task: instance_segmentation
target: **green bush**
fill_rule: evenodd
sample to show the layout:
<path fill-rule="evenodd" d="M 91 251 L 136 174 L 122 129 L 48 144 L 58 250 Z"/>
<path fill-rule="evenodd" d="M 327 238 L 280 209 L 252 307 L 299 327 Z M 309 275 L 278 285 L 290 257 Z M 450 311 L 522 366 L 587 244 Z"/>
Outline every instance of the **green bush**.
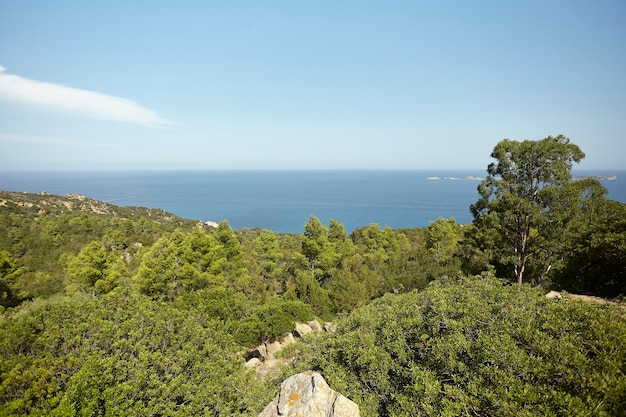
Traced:
<path fill-rule="evenodd" d="M 236 341 L 245 346 L 254 346 L 262 342 L 270 340 L 275 340 L 292 331 L 296 322 L 305 322 L 311 320 L 313 316 L 310 305 L 304 303 L 298 300 L 294 301 L 288 301 L 277 298 L 255 308 L 247 318 L 237 325 L 235 337 Z"/>
<path fill-rule="evenodd" d="M 193 310 L 179 310 L 170 303 L 157 303 L 144 296 L 119 291 L 80 302 L 77 298 L 71 300 L 39 301 L 25 304 L 0 320 L 0 416 L 145 416 L 256 415 L 271 398 L 265 387 L 256 383 L 253 375 L 245 370 L 239 347 L 217 322 L 208 321 Z"/>
<path fill-rule="evenodd" d="M 335 335 L 323 339 L 316 347 L 315 365 L 329 380 L 330 385 L 359 403 L 363 416 L 404 416 L 411 415 L 434 416 L 565 416 L 576 415 L 617 416 L 626 409 L 626 323 L 622 309 L 576 301 L 547 299 L 538 291 L 525 287 L 506 285 L 496 279 L 480 278 L 447 283 L 433 282 L 425 291 L 385 296 L 356 311 L 340 323 Z"/>

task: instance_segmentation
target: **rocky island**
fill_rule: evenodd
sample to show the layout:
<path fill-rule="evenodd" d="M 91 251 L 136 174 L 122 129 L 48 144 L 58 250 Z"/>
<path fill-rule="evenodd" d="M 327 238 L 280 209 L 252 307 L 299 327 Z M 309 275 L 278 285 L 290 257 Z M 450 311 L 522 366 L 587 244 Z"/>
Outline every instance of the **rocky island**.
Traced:
<path fill-rule="evenodd" d="M 432 181 L 438 181 L 442 180 L 453 181 L 463 180 L 468 181 L 482 181 L 484 178 L 476 176 L 468 176 L 463 178 L 457 177 L 442 177 L 432 176 L 427 178 L 427 180 Z"/>

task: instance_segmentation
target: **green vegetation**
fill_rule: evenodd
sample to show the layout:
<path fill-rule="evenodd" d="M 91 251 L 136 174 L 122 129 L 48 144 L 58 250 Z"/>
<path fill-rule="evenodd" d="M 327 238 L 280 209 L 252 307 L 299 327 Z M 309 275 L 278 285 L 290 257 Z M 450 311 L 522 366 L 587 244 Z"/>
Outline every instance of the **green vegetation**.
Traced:
<path fill-rule="evenodd" d="M 559 245 L 567 235 L 568 227 L 573 219 L 582 214 L 578 209 L 588 203 L 586 199 L 597 194 L 586 192 L 588 187 L 598 185 L 571 181 L 571 167 L 573 162 L 578 162 L 585 156 L 576 145 L 570 144 L 568 139 L 561 135 L 555 138 L 548 137 L 540 141 L 513 141 L 506 139 L 498 144 L 491 155 L 497 162 L 490 164 L 488 168 L 489 175 L 477 188 L 482 198 L 471 208 L 480 231 L 494 229 L 493 238 L 488 241 L 490 248 L 503 265 L 511 264 L 514 277 L 520 285 L 532 267 L 534 281 L 541 282 L 552 268 L 561 251 Z"/>
<path fill-rule="evenodd" d="M 527 287 L 511 286 L 492 278 L 475 277 L 452 281 L 435 281 L 425 290 L 399 295 L 388 294 L 357 310 L 340 322 L 336 333 L 315 343 L 313 363 L 329 380 L 329 384 L 360 404 L 362 416 L 406 416 L 413 415 L 436 416 L 547 416 L 570 415 L 619 416 L 626 403 L 626 323 L 623 310 L 579 301 L 567 301 L 547 299 L 541 291 Z"/>
<path fill-rule="evenodd" d="M 193 309 L 180 309 L 170 303 L 154 302 L 148 297 L 126 290 L 94 298 L 39 301 L 24 306 L 20 311 L 4 318 L 0 325 L 2 336 L 0 344 L 2 383 L 0 387 L 1 415 L 9 416 L 28 415 L 36 416 L 129 415 L 149 416 L 160 415 L 249 415 L 257 410 L 259 402 L 269 401 L 267 393 L 254 383 L 253 376 L 245 372 L 238 354 L 239 347 L 224 328 Z"/>
<path fill-rule="evenodd" d="M 303 223 L 303 234 L 280 234 L 258 229 L 232 230 L 226 221 L 214 227 L 155 210 L 115 206 L 73 195 L 61 196 L 0 192 L 0 416 L 157 415 L 257 415 L 276 392 L 279 377 L 302 367 L 318 369 L 336 389 L 358 402 L 365 416 L 441 415 L 445 416 L 574 415 L 618 416 L 626 406 L 626 315 L 623 307 L 544 297 L 549 288 L 618 299 L 626 289 L 626 205 L 605 199 L 606 191 L 596 180 L 572 180 L 570 169 L 584 154 L 564 136 L 536 141 L 501 141 L 495 148 L 487 179 L 480 186 L 472 224 L 460 225 L 453 219 L 436 218 L 428 227 L 396 230 L 374 224 L 346 233 L 343 225 L 332 219 L 327 226 L 313 215 Z M 338 330 L 287 350 L 299 354 L 291 366 L 262 382 L 244 366 L 244 349 L 282 338 L 297 322 L 335 320 Z"/>

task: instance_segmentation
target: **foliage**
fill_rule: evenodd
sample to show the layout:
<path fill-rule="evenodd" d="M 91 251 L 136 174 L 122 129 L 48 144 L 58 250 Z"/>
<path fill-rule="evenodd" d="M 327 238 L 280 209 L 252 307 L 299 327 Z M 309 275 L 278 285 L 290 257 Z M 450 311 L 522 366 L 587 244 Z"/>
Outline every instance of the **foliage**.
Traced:
<path fill-rule="evenodd" d="M 243 348 L 279 338 L 293 329 L 295 321 L 306 322 L 315 316 L 330 320 L 342 317 L 337 334 L 327 334 L 311 345 L 298 344 L 293 370 L 314 365 L 324 373 L 333 387 L 359 402 L 364 415 L 618 415 L 626 400 L 624 315 L 610 307 L 551 300 L 524 286 L 506 286 L 491 278 L 460 279 L 462 272 L 510 276 L 515 259 L 506 222 L 523 212 L 530 215 L 525 275 L 537 281 L 548 277 L 556 288 L 615 297 L 624 293 L 626 265 L 626 205 L 605 200 L 605 190 L 594 180 L 570 181 L 567 157 L 551 172 L 553 160 L 535 169 L 543 157 L 540 146 L 555 147 L 556 156 L 565 146 L 573 160 L 579 156 L 562 136 L 535 143 L 504 141 L 493 152 L 509 165 L 492 166 L 472 225 L 458 225 L 454 219 L 438 218 L 426 228 L 396 230 L 374 224 L 354 230 L 350 237 L 334 218 L 327 226 L 311 215 L 301 236 L 256 229 L 232 230 L 225 220 L 215 228 L 157 210 L 118 207 L 80 197 L 0 193 L 0 415 L 256 415 L 274 393 L 266 387 L 287 370 L 260 384 L 243 368 Z M 540 172 L 548 176 L 531 183 L 537 197 L 530 203 L 523 201 L 525 185 Z"/>
<path fill-rule="evenodd" d="M 295 300 L 299 300 L 311 306 L 314 313 L 321 317 L 325 317 L 329 314 L 330 308 L 330 301 L 328 293 L 319 283 L 315 278 L 310 270 L 302 265 L 306 265 L 306 261 L 302 254 L 296 254 L 293 259 L 292 267 L 289 272 L 292 277 L 291 287 L 283 295 L 283 299 Z"/>
<path fill-rule="evenodd" d="M 433 279 L 443 276 L 454 276 L 459 274 L 460 270 L 460 261 L 457 255 L 459 244 L 463 237 L 463 230 L 461 225 L 457 224 L 454 218 L 447 219 L 439 218 L 434 221 L 430 222 L 426 232 L 426 247 L 433 262 L 433 267 L 428 276 Z"/>
<path fill-rule="evenodd" d="M 377 275 L 381 282 L 377 284 L 378 290 L 376 295 L 381 295 L 387 292 L 404 292 L 416 288 L 422 288 L 426 286 L 429 267 L 429 261 L 422 230 L 412 233 L 402 230 L 396 231 L 386 226 L 383 230 L 376 223 L 362 228 L 355 229 L 351 235 L 358 253 L 361 254 L 363 264 Z M 409 235 L 414 239 L 409 239 Z"/>
<path fill-rule="evenodd" d="M 472 278 L 449 282 L 435 281 L 424 291 L 397 295 L 388 294 L 357 310 L 340 323 L 335 334 L 319 341 L 315 349 L 315 364 L 333 387 L 359 403 L 363 416 L 401 416 L 412 415 L 435 416 L 497 416 L 576 415 L 617 416 L 626 408 L 626 325 L 623 310 L 577 301 L 547 299 L 539 292 L 526 287 L 503 285 L 502 281 L 489 278 Z"/>
<path fill-rule="evenodd" d="M 300 301 L 283 300 L 279 298 L 275 298 L 269 302 L 255 308 L 248 317 L 238 324 L 235 334 L 236 340 L 240 343 L 247 346 L 254 346 L 264 342 L 276 340 L 293 330 L 296 322 L 305 322 L 310 321 L 313 317 L 311 306 Z"/>
<path fill-rule="evenodd" d="M 571 292 L 585 294 L 590 294 L 603 297 L 618 297 L 626 295 L 626 205 L 615 201 L 600 200 L 600 204 L 584 208 L 589 213 L 576 224 L 576 233 L 564 243 L 566 249 L 563 265 L 555 275 L 553 285 Z"/>
<path fill-rule="evenodd" d="M 15 283 L 33 296 L 49 296 L 63 291 L 66 286 L 68 262 L 92 241 L 100 241 L 110 255 L 116 253 L 125 260 L 132 275 L 137 265 L 136 260 L 141 254 L 142 248 L 149 247 L 161 236 L 179 228 L 190 230 L 197 222 L 183 219 L 160 210 L 134 207 L 120 207 L 74 195 L 63 196 L 7 192 L 0 191 L 0 251 L 7 251 L 20 271 Z"/>
<path fill-rule="evenodd" d="M 191 235 L 177 229 L 172 235 L 161 237 L 145 254 L 133 280 L 141 293 L 159 300 L 170 301 L 178 296 L 194 290 L 205 288 L 214 283 L 224 286 L 224 276 L 220 274 L 219 261 L 214 255 L 217 242 L 209 235 L 197 229 Z"/>
<path fill-rule="evenodd" d="M 6 251 L 0 251 L 0 309 L 8 307 L 13 307 L 29 297 L 27 293 L 23 291 L 17 282 L 16 282 L 20 272 L 10 254 Z"/>
<path fill-rule="evenodd" d="M 67 268 L 68 276 L 72 284 L 71 288 L 81 291 L 91 293 L 95 295 L 108 293 L 118 286 L 123 276 L 127 275 L 125 265 L 116 252 L 107 252 L 104 246 L 98 241 L 92 241 L 79 252 L 79 254 L 70 261 Z"/>
<path fill-rule="evenodd" d="M 222 222 L 215 234 L 196 228 L 191 232 L 186 232 L 179 229 L 170 235 L 162 237 L 145 253 L 137 272 L 133 279 L 140 292 L 158 300 L 171 301 L 177 297 L 193 291 L 211 287 L 226 287 L 242 292 L 252 299 L 261 299 L 264 285 L 260 279 L 255 279 L 249 275 L 244 265 L 243 251 L 239 242 L 226 222 Z"/>
<path fill-rule="evenodd" d="M 267 394 L 244 369 L 238 347 L 228 333 L 214 322 L 188 309 L 179 311 L 173 304 L 156 303 L 147 297 L 123 291 L 84 301 L 77 299 L 28 304 L 4 318 L 0 323 L 0 332 L 3 336 L 0 342 L 0 416 L 67 416 L 90 415 L 94 416 L 209 415 L 256 415 L 270 399 Z"/>
<path fill-rule="evenodd" d="M 585 154 L 565 137 L 560 135 L 537 141 L 526 140 L 521 142 L 505 139 L 496 145 L 491 155 L 496 161 L 488 166 L 488 177 L 477 187 L 481 198 L 471 208 L 477 227 L 482 231 L 494 229 L 493 239 L 485 242 L 497 257 L 494 261 L 509 267 L 515 280 L 521 284 L 528 274 L 533 282 L 541 282 L 546 276 L 562 253 L 561 243 L 566 237 L 571 220 L 580 214 L 579 208 L 587 198 L 594 197 L 598 193 L 587 193 L 583 183 L 571 182 L 571 167 L 573 162 L 579 162 Z M 526 273 L 532 268 L 531 274 Z M 590 186 L 600 186 L 596 183 Z"/>

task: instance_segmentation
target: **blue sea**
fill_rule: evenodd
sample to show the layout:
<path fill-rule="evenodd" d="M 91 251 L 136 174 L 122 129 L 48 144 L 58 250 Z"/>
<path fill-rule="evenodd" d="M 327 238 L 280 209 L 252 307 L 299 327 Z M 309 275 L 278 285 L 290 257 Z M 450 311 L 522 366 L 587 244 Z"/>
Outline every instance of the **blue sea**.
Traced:
<path fill-rule="evenodd" d="M 196 171 L 0 171 L 0 189 L 5 191 L 44 192 L 62 195 L 72 193 L 122 206 L 140 206 L 163 209 L 182 217 L 202 221 L 219 221 L 226 219 L 234 229 L 259 227 L 278 232 L 301 233 L 308 217 L 313 214 L 326 224 L 333 218 L 344 224 L 347 231 L 374 223 L 382 227 L 403 228 L 423 227 L 439 217 L 454 217 L 458 223 L 467 223 L 473 220 L 468 207 L 478 199 L 477 187 L 478 181 L 463 179 L 470 176 L 484 177 L 486 172 L 479 170 L 292 170 L 223 170 Z M 608 198 L 626 203 L 626 170 L 605 171 L 574 171 L 574 175 L 617 176 L 617 180 L 601 182 L 609 191 Z M 434 180 L 429 177 L 457 178 Z"/>

